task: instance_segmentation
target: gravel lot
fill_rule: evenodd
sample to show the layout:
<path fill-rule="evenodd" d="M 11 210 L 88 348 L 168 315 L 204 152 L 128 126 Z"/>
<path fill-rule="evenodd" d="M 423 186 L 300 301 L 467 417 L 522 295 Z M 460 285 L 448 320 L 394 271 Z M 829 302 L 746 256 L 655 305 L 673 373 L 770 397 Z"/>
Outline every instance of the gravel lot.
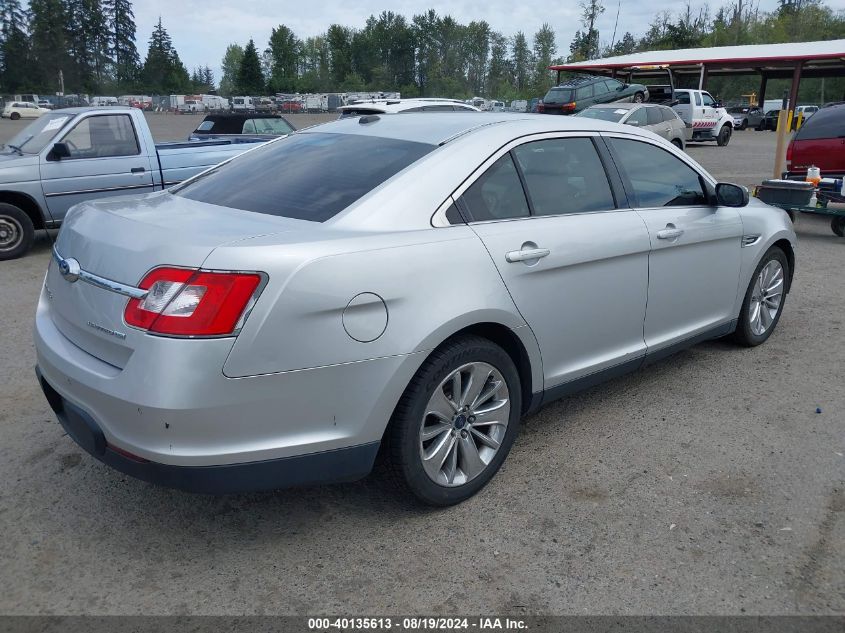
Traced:
<path fill-rule="evenodd" d="M 0 534 L 0 613 L 9 614 L 308 614 L 335 613 L 750 614 L 845 613 L 845 394 L 842 373 L 845 362 L 845 284 L 841 281 L 845 244 L 819 219 L 801 218 L 797 276 L 777 331 L 764 346 L 748 350 L 722 342 L 706 343 L 634 374 L 553 404 L 528 419 L 503 469 L 483 493 L 456 508 L 436 511 L 416 507 L 373 476 L 357 484 L 216 498 L 169 491 L 130 479 L 94 461 L 64 435 L 39 390 L 33 373 L 32 316 L 50 250 L 46 238 L 24 259 L 0 263 Z M 774 133 L 738 132 L 728 147 L 694 146 L 690 152 L 718 177 L 752 185 L 771 173 Z M 185 138 L 196 117 L 150 115 L 157 138 Z M 0 141 L 8 139 L 11 122 L 0 120 Z M 315 121 L 295 117 L 298 128 Z"/>

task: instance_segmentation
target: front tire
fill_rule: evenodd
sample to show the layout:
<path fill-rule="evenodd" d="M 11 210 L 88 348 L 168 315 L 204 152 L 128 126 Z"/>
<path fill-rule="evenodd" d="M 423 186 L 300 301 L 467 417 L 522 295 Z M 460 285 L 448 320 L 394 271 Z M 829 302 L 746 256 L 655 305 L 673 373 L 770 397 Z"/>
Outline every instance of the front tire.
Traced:
<path fill-rule="evenodd" d="M 385 436 L 387 461 L 395 478 L 423 503 L 435 506 L 448 506 L 462 502 L 479 491 L 491 480 L 505 459 L 518 432 L 521 404 L 521 387 L 518 372 L 507 353 L 489 340 L 474 335 L 449 340 L 432 353 L 413 377 L 395 410 Z"/>
<path fill-rule="evenodd" d="M 759 345 L 766 341 L 774 330 L 782 313 L 790 271 L 788 260 L 784 252 L 779 247 L 772 247 L 766 252 L 754 272 L 745 295 L 736 330 L 733 335 L 734 340 L 739 344 L 750 347 Z"/>
<path fill-rule="evenodd" d="M 34 241 L 34 227 L 32 221 L 26 213 L 16 206 L 6 203 L 0 203 L 0 261 L 14 259 L 20 257 L 30 250 Z"/>
<path fill-rule="evenodd" d="M 636 103 L 643 103 L 645 99 L 644 98 L 644 93 L 640 91 L 636 92 L 633 98 L 633 102 Z"/>
<path fill-rule="evenodd" d="M 683 151 L 684 150 L 684 146 L 683 142 L 679 139 L 675 138 L 671 140 L 671 143 L 677 147 L 679 149 Z"/>
<path fill-rule="evenodd" d="M 10 115 L 10 120 L 19 120 L 21 117 L 21 115 L 17 112 L 12 112 Z"/>
<path fill-rule="evenodd" d="M 732 128 L 729 124 L 724 124 L 720 130 L 717 137 L 717 145 L 721 147 L 727 146 L 731 138 L 732 134 Z"/>

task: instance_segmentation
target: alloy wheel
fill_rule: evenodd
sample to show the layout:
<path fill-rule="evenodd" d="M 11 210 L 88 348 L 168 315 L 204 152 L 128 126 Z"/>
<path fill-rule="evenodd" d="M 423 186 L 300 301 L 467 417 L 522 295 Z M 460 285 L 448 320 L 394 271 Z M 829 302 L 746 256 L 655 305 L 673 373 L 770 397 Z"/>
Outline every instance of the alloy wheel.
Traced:
<path fill-rule="evenodd" d="M 776 260 L 771 260 L 761 270 L 756 280 L 752 292 L 749 319 L 752 332 L 758 336 L 764 335 L 772 325 L 780 309 L 784 290 L 784 271 L 780 262 Z"/>
<path fill-rule="evenodd" d="M 499 370 L 487 363 L 473 362 L 461 366 L 453 371 L 438 385 L 428 402 L 421 422 L 419 436 L 419 450 L 425 472 L 431 480 L 440 485 L 450 487 L 464 485 L 479 476 L 493 460 L 505 437 L 511 409 L 511 402 L 506 382 Z"/>

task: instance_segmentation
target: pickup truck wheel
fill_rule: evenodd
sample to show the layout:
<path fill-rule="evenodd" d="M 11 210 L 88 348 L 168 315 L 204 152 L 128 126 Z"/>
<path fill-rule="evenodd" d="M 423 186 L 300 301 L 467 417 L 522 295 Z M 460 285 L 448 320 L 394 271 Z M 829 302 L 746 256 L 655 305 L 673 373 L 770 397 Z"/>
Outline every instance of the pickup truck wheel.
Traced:
<path fill-rule="evenodd" d="M 724 124 L 720 130 L 717 137 L 717 145 L 721 147 L 727 146 L 730 140 L 732 133 L 732 129 L 730 125 Z"/>
<path fill-rule="evenodd" d="M 10 115 L 10 119 L 13 120 L 17 120 L 21 118 L 19 113 L 17 112 L 12 112 Z"/>
<path fill-rule="evenodd" d="M 31 247 L 34 240 L 34 226 L 29 216 L 16 206 L 5 203 L 0 203 L 0 261 L 13 259 L 23 256 Z"/>
<path fill-rule="evenodd" d="M 638 91 L 639 92 L 636 92 L 633 98 L 633 102 L 636 103 L 643 103 L 644 101 L 644 95 L 643 93 Z"/>
<path fill-rule="evenodd" d="M 845 237 L 845 217 L 834 217 L 831 221 L 831 228 L 834 233 L 835 234 L 840 237 Z"/>

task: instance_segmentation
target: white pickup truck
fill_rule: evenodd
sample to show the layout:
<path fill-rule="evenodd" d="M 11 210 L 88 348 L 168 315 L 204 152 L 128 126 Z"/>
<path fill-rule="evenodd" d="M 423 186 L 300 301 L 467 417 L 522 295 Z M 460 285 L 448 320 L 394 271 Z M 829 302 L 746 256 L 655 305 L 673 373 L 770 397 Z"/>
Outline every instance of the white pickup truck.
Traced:
<path fill-rule="evenodd" d="M 707 91 L 688 89 L 675 89 L 672 107 L 687 125 L 688 133 L 687 141 L 715 141 L 720 146 L 726 146 L 729 142 L 732 135 L 733 125 L 733 118 Z"/>
<path fill-rule="evenodd" d="M 109 196 L 155 192 L 178 183 L 266 141 L 255 137 L 236 137 L 155 144 L 142 110 L 126 107 L 96 107 L 56 110 L 43 115 L 21 131 L 0 149 L 0 260 L 14 259 L 26 253 L 33 244 L 35 229 L 58 227 L 70 207 L 82 201 Z"/>

